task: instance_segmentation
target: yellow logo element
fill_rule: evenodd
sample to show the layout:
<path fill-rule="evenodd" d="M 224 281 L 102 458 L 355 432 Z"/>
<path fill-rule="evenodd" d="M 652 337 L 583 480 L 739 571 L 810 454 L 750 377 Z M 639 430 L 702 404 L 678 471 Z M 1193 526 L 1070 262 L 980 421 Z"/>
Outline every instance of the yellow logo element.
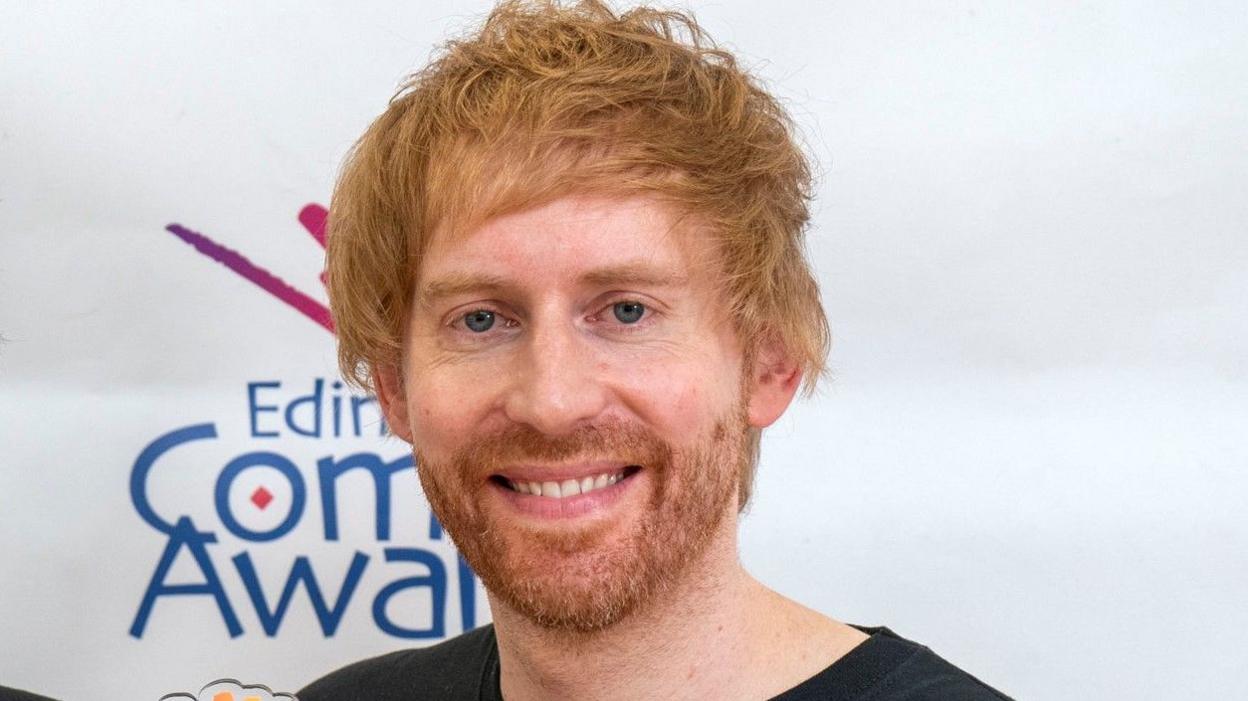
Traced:
<path fill-rule="evenodd" d="M 261 685 L 243 685 L 235 679 L 223 679 L 212 682 L 201 689 L 198 695 L 187 693 L 173 693 L 162 696 L 159 701 L 298 701 L 293 694 L 272 692 L 268 687 Z"/>

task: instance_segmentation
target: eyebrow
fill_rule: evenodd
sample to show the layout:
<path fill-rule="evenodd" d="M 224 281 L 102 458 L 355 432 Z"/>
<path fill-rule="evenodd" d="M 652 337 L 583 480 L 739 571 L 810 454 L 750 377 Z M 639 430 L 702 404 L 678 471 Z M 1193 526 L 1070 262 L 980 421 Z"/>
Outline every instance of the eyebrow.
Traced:
<path fill-rule="evenodd" d="M 619 265 L 595 269 L 588 272 L 580 278 L 582 283 L 601 286 L 620 285 L 637 285 L 649 287 L 678 287 L 688 284 L 688 276 L 642 263 L 626 263 Z"/>
<path fill-rule="evenodd" d="M 601 286 L 629 285 L 634 286 L 670 288 L 680 287 L 688 284 L 688 276 L 671 271 L 660 269 L 644 263 L 627 263 L 590 270 L 580 277 L 579 284 Z M 423 306 L 432 306 L 447 298 L 476 293 L 497 293 L 515 289 L 515 285 L 502 277 L 489 274 L 454 273 L 429 282 L 421 286 L 418 292 L 418 303 Z"/>
<path fill-rule="evenodd" d="M 503 278 L 492 275 L 454 273 L 422 285 L 418 292 L 417 299 L 419 304 L 426 307 L 431 306 L 444 299 L 470 293 L 491 292 L 497 292 L 509 287 Z"/>

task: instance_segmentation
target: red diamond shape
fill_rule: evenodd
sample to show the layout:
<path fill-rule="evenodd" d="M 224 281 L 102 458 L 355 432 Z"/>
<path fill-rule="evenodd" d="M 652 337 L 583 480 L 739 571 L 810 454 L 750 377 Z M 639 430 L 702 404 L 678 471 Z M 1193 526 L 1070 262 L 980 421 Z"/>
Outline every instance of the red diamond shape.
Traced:
<path fill-rule="evenodd" d="M 271 503 L 274 497 L 268 490 L 261 486 L 256 489 L 251 495 L 250 500 L 259 508 L 263 510 Z"/>

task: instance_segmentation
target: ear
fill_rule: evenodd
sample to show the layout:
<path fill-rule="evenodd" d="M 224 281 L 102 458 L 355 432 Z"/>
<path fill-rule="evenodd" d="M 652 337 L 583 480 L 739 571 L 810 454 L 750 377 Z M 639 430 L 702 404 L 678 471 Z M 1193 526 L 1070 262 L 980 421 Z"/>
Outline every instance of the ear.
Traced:
<path fill-rule="evenodd" d="M 748 373 L 749 392 L 748 409 L 748 421 L 750 426 L 763 429 L 778 420 L 790 404 L 801 381 L 802 373 L 786 347 L 775 334 L 767 334 L 755 352 Z"/>
<path fill-rule="evenodd" d="M 371 368 L 375 392 L 390 432 L 408 442 L 412 443 L 412 436 L 403 377 L 396 366 L 379 364 Z"/>

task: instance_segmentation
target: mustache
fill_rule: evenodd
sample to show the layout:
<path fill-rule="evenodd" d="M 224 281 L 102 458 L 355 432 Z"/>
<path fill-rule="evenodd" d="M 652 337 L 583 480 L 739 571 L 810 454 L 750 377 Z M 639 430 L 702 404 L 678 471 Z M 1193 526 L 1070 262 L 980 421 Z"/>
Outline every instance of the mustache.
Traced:
<path fill-rule="evenodd" d="M 555 436 L 548 435 L 528 425 L 514 424 L 499 431 L 484 435 L 455 452 L 448 461 L 459 475 L 485 477 L 502 471 L 506 466 L 529 462 L 562 462 L 604 460 L 662 470 L 669 464 L 674 453 L 672 446 L 644 427 L 634 423 L 616 419 L 581 426 L 566 434 Z M 427 463 L 416 449 L 418 465 Z"/>

